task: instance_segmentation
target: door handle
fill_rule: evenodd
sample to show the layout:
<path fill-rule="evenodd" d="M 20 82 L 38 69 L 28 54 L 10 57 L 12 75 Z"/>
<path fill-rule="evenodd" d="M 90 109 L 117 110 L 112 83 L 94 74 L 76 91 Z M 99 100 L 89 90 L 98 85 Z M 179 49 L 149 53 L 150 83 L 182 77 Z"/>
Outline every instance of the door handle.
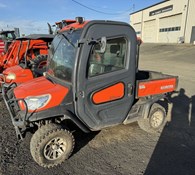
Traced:
<path fill-rule="evenodd" d="M 84 91 L 79 91 L 79 97 L 84 98 L 85 96 Z"/>

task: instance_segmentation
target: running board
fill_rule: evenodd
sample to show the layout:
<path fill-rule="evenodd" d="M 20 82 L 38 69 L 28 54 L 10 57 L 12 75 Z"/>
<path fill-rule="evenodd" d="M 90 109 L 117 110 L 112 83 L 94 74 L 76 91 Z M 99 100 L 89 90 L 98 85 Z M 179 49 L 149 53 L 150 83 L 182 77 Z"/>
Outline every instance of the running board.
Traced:
<path fill-rule="evenodd" d="M 126 124 L 124 125 L 135 122 L 138 120 L 142 113 L 142 106 L 140 105 L 134 105 L 129 112 L 126 118 L 123 122 L 123 124 Z"/>

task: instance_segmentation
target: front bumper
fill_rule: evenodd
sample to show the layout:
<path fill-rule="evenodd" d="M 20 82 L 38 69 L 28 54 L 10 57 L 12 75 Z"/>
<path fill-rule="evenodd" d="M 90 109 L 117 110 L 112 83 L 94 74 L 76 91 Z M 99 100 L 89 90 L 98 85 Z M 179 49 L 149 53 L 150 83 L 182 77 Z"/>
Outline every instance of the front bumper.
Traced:
<path fill-rule="evenodd" d="M 13 83 L 8 86 L 4 84 L 2 84 L 2 95 L 5 103 L 8 110 L 13 124 L 16 132 L 16 135 L 19 140 L 23 140 L 27 125 L 27 123 L 26 121 L 28 109 L 25 101 L 24 100 L 24 99 L 16 99 L 14 95 L 13 90 L 17 85 L 16 83 Z M 25 114 L 23 115 L 20 114 L 21 111 L 18 105 L 18 101 L 19 101 L 22 100 L 24 103 L 26 107 Z"/>

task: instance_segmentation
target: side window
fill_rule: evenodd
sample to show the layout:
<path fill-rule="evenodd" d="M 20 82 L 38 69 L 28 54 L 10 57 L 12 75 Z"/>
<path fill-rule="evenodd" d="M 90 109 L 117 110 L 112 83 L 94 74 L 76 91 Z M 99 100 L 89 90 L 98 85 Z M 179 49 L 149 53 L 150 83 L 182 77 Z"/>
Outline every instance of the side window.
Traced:
<path fill-rule="evenodd" d="M 7 34 L 7 39 L 13 39 L 13 35 L 10 33 Z"/>
<path fill-rule="evenodd" d="M 111 39 L 107 40 L 106 50 L 103 54 L 99 52 L 100 48 L 100 44 L 98 43 L 94 45 L 92 49 L 89 57 L 88 66 L 88 77 L 91 77 L 107 73 L 123 69 L 125 68 L 126 55 L 127 41 L 124 37 L 120 37 L 120 38 Z"/>

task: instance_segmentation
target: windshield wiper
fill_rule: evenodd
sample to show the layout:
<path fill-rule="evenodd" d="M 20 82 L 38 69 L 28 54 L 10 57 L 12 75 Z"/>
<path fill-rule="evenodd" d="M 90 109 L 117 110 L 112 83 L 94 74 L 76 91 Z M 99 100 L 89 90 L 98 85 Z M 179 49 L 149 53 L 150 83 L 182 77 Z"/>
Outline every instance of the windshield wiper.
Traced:
<path fill-rule="evenodd" d="M 75 46 L 69 39 L 66 35 L 62 34 L 64 37 L 68 42 L 70 44 L 75 48 Z"/>

